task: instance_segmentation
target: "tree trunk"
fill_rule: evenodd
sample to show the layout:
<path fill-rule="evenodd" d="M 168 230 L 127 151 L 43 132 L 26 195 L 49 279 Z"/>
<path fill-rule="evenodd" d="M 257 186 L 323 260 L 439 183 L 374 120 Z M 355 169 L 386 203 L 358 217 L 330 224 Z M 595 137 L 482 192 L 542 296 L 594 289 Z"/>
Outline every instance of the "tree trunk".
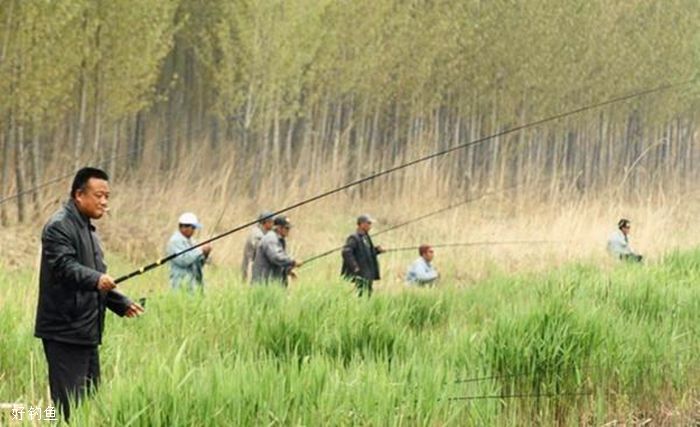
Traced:
<path fill-rule="evenodd" d="M 25 157 L 24 130 L 22 125 L 16 126 L 15 140 L 15 172 L 16 188 L 18 196 L 17 199 L 17 217 L 19 223 L 24 223 L 26 216 L 25 201 L 23 192 L 25 191 L 25 172 L 24 167 Z M 14 129 L 15 126 L 11 125 Z"/>
<path fill-rule="evenodd" d="M 33 128 L 33 136 L 31 148 L 31 182 L 32 188 L 37 189 L 38 186 L 42 179 L 42 169 L 40 139 L 40 134 L 38 128 L 37 121 Z M 40 192 L 35 190 L 32 194 L 32 199 L 34 206 L 35 213 L 39 215 L 41 210 L 40 203 Z"/>
<path fill-rule="evenodd" d="M 118 153 L 119 146 L 120 128 L 120 123 L 118 120 L 114 125 L 111 152 L 108 162 L 107 170 L 112 176 L 116 175 L 116 166 L 117 168 L 116 160 Z"/>
<path fill-rule="evenodd" d="M 11 113 L 8 113 L 6 124 L 2 137 L 2 158 L 1 156 L 2 164 L 2 169 L 0 172 L 0 223 L 4 226 L 8 226 L 8 219 L 5 200 L 4 200 L 8 182 L 9 166 L 9 150 L 11 134 L 11 128 L 8 124 L 12 123 Z"/>
<path fill-rule="evenodd" d="M 73 160 L 73 166 L 76 171 L 79 168 L 82 161 L 83 141 L 83 134 L 86 120 L 87 98 L 87 84 L 84 68 L 81 72 L 80 83 L 80 106 L 74 143 Z"/>

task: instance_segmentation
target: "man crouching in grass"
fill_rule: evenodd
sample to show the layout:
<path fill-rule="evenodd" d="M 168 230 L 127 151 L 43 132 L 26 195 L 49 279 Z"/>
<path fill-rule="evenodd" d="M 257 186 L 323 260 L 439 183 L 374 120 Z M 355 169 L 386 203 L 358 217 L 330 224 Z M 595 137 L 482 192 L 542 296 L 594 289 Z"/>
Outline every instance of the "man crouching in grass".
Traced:
<path fill-rule="evenodd" d="M 94 392 L 99 385 L 100 371 L 98 347 L 101 343 L 106 307 L 121 316 L 135 317 L 143 312 L 143 308 L 115 290 L 116 286 L 113 278 L 106 274 L 107 267 L 103 259 L 103 252 L 91 221 L 99 219 L 107 212 L 110 193 L 107 174 L 102 169 L 84 168 L 77 172 L 71 188 L 71 198 L 45 225 L 42 234 L 42 244 L 38 307 L 36 317 L 35 336 L 42 339 L 48 366 L 49 382 L 52 399 L 68 422 L 70 415 L 69 400 L 79 401 L 87 392 Z"/>

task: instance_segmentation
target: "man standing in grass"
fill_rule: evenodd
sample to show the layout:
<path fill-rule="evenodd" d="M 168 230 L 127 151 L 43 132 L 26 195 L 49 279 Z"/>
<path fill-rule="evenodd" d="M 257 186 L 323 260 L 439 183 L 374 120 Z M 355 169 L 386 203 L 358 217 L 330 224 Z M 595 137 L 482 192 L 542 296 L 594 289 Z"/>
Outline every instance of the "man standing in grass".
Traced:
<path fill-rule="evenodd" d="M 77 172 L 72 184 L 71 198 L 43 227 L 38 307 L 36 317 L 35 336 L 42 339 L 45 354 L 48 364 L 49 383 L 52 399 L 67 420 L 70 416 L 69 400 L 78 401 L 87 393 L 95 391 L 99 385 L 100 369 L 98 346 L 102 343 L 106 307 L 120 316 L 135 317 L 143 312 L 143 308 L 115 290 L 116 286 L 113 278 L 106 274 L 107 270 L 99 240 L 90 221 L 99 219 L 107 212 L 110 192 L 107 173 L 96 168 L 83 168 Z"/>
<path fill-rule="evenodd" d="M 428 245 L 424 244 L 419 247 L 419 258 L 412 263 L 406 275 L 406 280 L 408 284 L 420 287 L 433 285 L 440 275 L 431 263 L 434 257 L 434 249 Z"/>
<path fill-rule="evenodd" d="M 629 242 L 629 234 L 631 230 L 631 222 L 628 220 L 623 218 L 618 223 L 618 229 L 610 235 L 608 242 L 608 251 L 615 257 L 621 260 L 636 262 L 641 262 L 643 257 L 640 255 L 635 253 L 632 249 Z"/>
<path fill-rule="evenodd" d="M 366 292 L 368 297 L 371 297 L 373 281 L 380 279 L 380 272 L 378 260 L 378 255 L 382 253 L 383 249 L 379 246 L 375 247 L 369 235 L 374 220 L 368 214 L 362 214 L 357 219 L 357 230 L 347 238 L 342 251 L 343 264 L 342 265 L 341 274 L 344 278 L 353 282 L 360 297 Z"/>
<path fill-rule="evenodd" d="M 242 273 L 243 281 L 246 282 L 248 278 L 250 267 L 254 260 L 256 248 L 263 237 L 272 229 L 274 220 L 272 212 L 265 211 L 258 216 L 258 224 L 254 227 L 252 229 L 245 243 L 243 254 Z"/>
<path fill-rule="evenodd" d="M 292 225 L 286 216 L 278 216 L 273 220 L 274 231 L 266 233 L 257 247 L 253 263 L 252 278 L 252 284 L 268 284 L 271 282 L 277 282 L 286 288 L 288 285 L 288 276 L 295 276 L 292 270 L 296 267 L 300 267 L 302 263 L 295 260 L 286 253 L 286 239 L 289 235 Z"/>
<path fill-rule="evenodd" d="M 197 289 L 203 292 L 203 267 L 211 251 L 211 245 L 207 244 L 176 257 L 170 261 L 170 281 L 172 289 L 178 290 L 184 286 L 190 294 Z M 195 245 L 192 238 L 196 230 L 202 228 L 195 214 L 189 212 L 185 212 L 179 217 L 178 224 L 178 229 L 171 237 L 167 245 L 166 252 L 168 256 L 184 251 Z"/>

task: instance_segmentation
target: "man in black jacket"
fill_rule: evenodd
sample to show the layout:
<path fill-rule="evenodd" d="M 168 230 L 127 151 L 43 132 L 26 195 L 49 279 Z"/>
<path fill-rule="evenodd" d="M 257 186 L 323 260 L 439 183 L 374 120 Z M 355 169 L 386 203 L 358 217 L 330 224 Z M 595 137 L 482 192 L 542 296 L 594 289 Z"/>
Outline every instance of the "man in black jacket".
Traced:
<path fill-rule="evenodd" d="M 71 198 L 45 225 L 42 234 L 42 245 L 39 295 L 34 336 L 42 339 L 48 366 L 49 380 L 52 399 L 67 420 L 69 419 L 69 399 L 77 401 L 87 392 L 96 390 L 99 384 L 100 374 L 98 347 L 101 343 L 105 316 L 105 307 L 121 316 L 134 317 L 143 312 L 143 308 L 115 290 L 116 286 L 113 278 L 105 274 L 107 268 L 99 241 L 90 220 L 100 218 L 108 211 L 109 187 L 107 174 L 102 170 L 91 168 L 82 168 L 75 176 L 71 190 Z"/>
<path fill-rule="evenodd" d="M 355 285 L 360 298 L 366 290 L 368 297 L 371 297 L 373 280 L 380 280 L 380 271 L 377 256 L 383 251 L 380 245 L 375 247 L 369 235 L 373 221 L 369 215 L 364 214 L 357 217 L 357 231 L 348 237 L 342 251 L 343 263 L 341 273 L 343 277 L 352 281 Z"/>

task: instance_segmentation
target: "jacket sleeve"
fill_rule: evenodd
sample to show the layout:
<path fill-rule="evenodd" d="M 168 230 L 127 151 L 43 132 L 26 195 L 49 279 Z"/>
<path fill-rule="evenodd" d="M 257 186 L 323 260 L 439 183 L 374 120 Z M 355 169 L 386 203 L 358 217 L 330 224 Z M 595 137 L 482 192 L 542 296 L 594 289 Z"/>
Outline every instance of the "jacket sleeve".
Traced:
<path fill-rule="evenodd" d="M 187 268 L 197 262 L 202 262 L 204 259 L 204 255 L 199 247 L 172 259 L 170 262 L 182 268 Z M 167 254 L 170 255 L 183 251 L 189 248 L 187 240 L 174 238 L 169 242 L 168 247 Z"/>
<path fill-rule="evenodd" d="M 128 307 L 133 303 L 130 299 L 123 294 L 117 291 L 113 290 L 107 293 L 105 303 L 106 307 L 118 315 L 122 317 L 126 314 Z"/>
<path fill-rule="evenodd" d="M 95 290 L 102 273 L 96 270 L 81 264 L 78 260 L 77 255 L 77 251 L 69 233 L 60 223 L 51 223 L 45 228 L 42 237 L 42 247 L 48 263 L 53 273 L 61 282 L 70 284 L 74 286 L 76 290 L 85 290 L 83 291 Z"/>
<path fill-rule="evenodd" d="M 275 265 L 282 267 L 289 267 L 294 264 L 294 260 L 286 254 L 281 245 L 277 242 L 271 242 L 272 244 L 263 245 L 259 247 L 265 251 L 265 255 L 269 262 Z"/>
<path fill-rule="evenodd" d="M 415 264 L 413 271 L 415 279 L 419 282 L 431 282 L 437 278 L 437 272 L 435 269 L 431 268 L 426 265 L 421 263 L 422 264 Z"/>
<path fill-rule="evenodd" d="M 358 272 L 360 268 L 356 258 L 354 254 L 357 247 L 357 241 L 352 237 L 354 236 L 349 236 L 347 239 L 342 251 L 342 256 L 345 263 L 351 268 L 353 272 Z"/>

